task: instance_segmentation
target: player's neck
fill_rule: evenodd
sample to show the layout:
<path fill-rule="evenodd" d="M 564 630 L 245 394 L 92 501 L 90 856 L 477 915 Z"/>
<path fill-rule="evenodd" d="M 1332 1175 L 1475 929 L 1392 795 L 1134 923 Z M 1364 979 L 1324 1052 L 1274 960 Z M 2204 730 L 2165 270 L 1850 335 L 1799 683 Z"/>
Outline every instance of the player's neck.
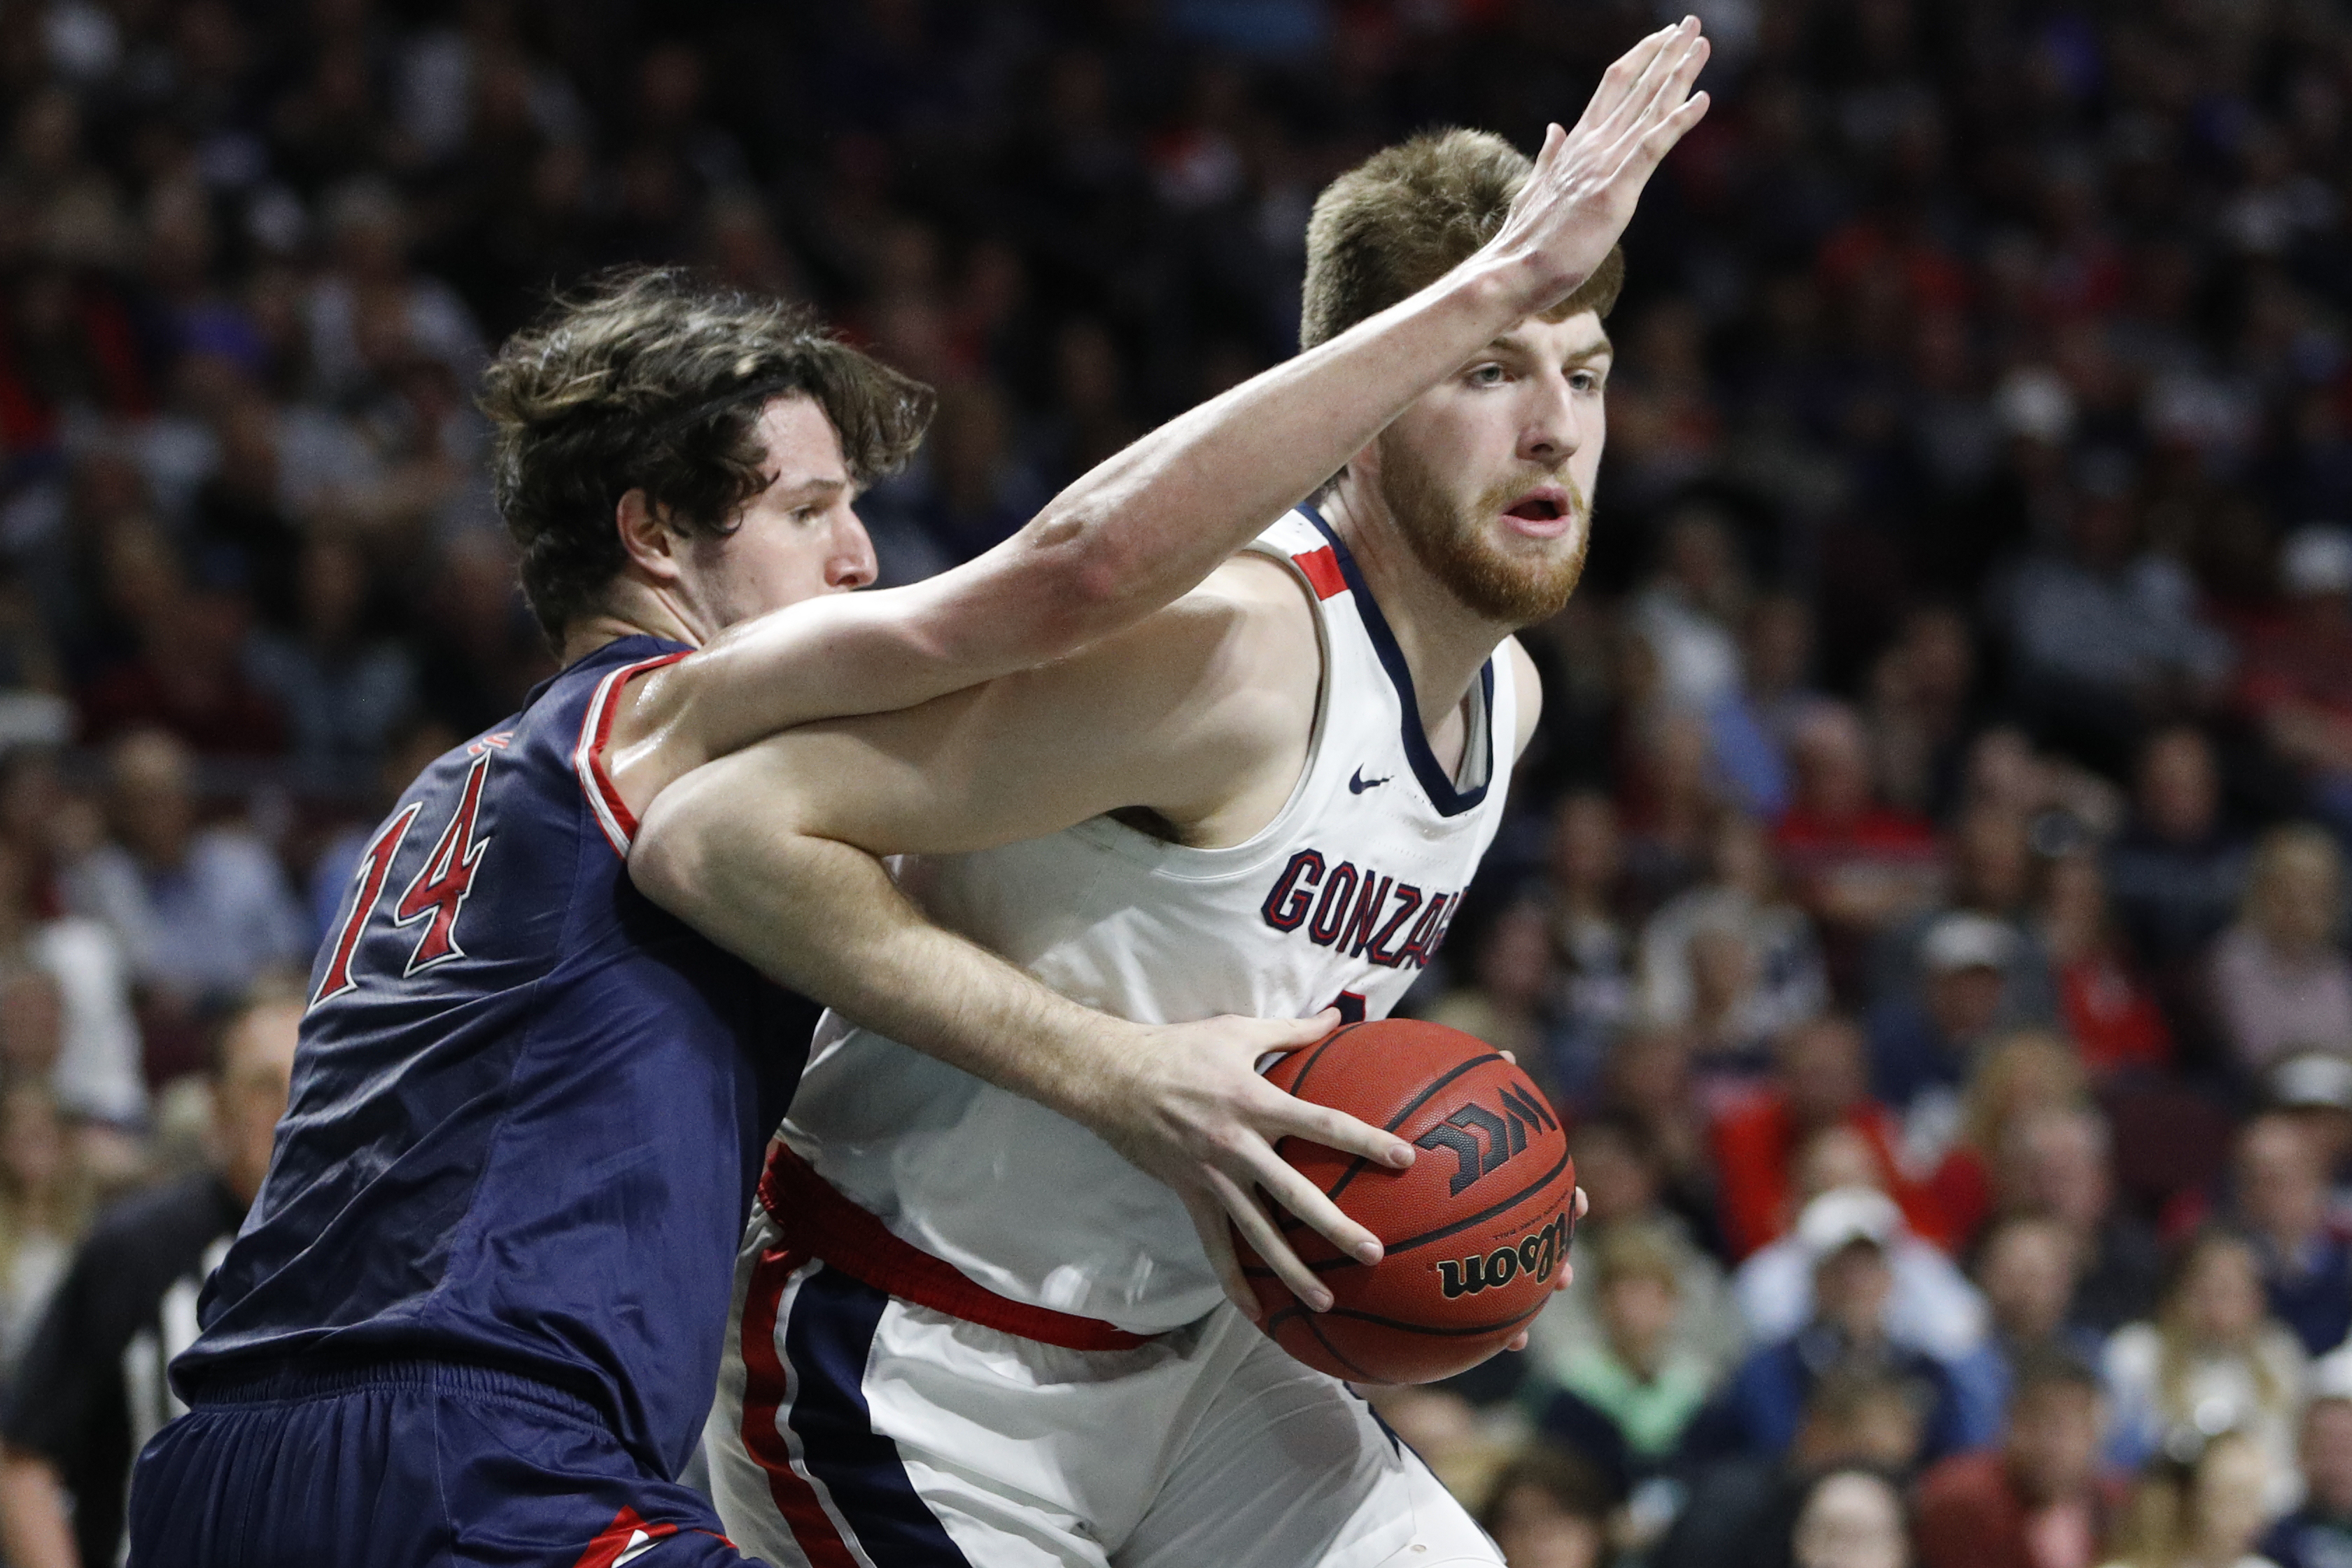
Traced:
<path fill-rule="evenodd" d="M 700 647 L 717 629 L 701 629 L 691 611 L 665 591 L 625 576 L 614 580 L 597 610 L 567 622 L 559 652 L 560 664 L 567 666 L 613 641 L 630 636 L 650 636 Z"/>
<path fill-rule="evenodd" d="M 1469 611 L 1423 567 L 1376 497 L 1362 494 L 1344 477 L 1322 507 L 1324 517 L 1347 547 L 1396 640 L 1410 670 L 1423 726 L 1433 739 L 1455 714 L 1485 664 L 1513 629 Z"/>

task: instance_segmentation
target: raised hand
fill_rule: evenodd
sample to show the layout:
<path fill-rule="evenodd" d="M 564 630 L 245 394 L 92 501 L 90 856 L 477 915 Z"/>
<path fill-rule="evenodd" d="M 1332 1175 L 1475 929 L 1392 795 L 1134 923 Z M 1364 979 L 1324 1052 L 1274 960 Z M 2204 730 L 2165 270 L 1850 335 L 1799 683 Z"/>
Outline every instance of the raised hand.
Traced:
<path fill-rule="evenodd" d="M 1690 89 L 1710 50 L 1695 16 L 1643 38 L 1609 68 L 1572 131 L 1552 123 L 1535 167 L 1486 254 L 1514 267 L 1528 289 L 1527 314 L 1538 313 L 1568 296 L 1599 267 L 1631 219 L 1642 191 L 1664 155 L 1706 112 L 1710 99 Z"/>
<path fill-rule="evenodd" d="M 1379 1261 L 1381 1244 L 1276 1154 L 1275 1145 L 1284 1137 L 1302 1137 L 1398 1170 L 1411 1165 L 1414 1151 L 1405 1141 L 1337 1111 L 1294 1097 L 1266 1082 L 1255 1069 L 1262 1057 L 1309 1046 L 1339 1025 L 1335 1011 L 1300 1021 L 1225 1017 L 1179 1025 L 1138 1026 L 1139 1049 L 1120 1052 L 1115 1080 L 1106 1071 L 1071 1112 L 1126 1158 L 1180 1195 L 1230 1301 L 1255 1322 L 1264 1315 L 1240 1269 L 1230 1237 L 1236 1228 L 1299 1299 L 1315 1311 L 1329 1307 L 1331 1295 L 1290 1248 L 1254 1194 L 1260 1190 L 1339 1249 L 1368 1263 Z"/>

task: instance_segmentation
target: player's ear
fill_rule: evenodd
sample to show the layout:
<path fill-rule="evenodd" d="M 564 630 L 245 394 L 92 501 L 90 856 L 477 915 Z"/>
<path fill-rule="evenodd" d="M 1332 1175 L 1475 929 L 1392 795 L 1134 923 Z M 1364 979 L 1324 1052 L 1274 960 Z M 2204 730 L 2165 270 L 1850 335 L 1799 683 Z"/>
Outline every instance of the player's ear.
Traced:
<path fill-rule="evenodd" d="M 683 541 L 680 532 L 670 522 L 669 508 L 651 504 L 643 487 L 631 487 L 616 503 L 615 526 L 621 544 L 631 561 L 658 582 L 674 582 L 679 575 L 678 552 Z"/>

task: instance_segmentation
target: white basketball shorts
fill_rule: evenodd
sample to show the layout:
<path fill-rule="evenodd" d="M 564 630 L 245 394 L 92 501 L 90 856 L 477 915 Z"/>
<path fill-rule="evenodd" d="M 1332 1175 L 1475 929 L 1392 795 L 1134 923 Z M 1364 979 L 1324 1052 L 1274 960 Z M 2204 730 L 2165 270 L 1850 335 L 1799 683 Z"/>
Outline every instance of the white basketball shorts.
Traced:
<path fill-rule="evenodd" d="M 784 1568 L 1417 1568 L 1502 1563 L 1498 1550 L 1424 1467 L 1343 1384 L 1293 1361 L 1231 1307 L 1133 1349 L 1074 1351 L 903 1301 L 785 1245 L 770 1214 L 757 1208 L 739 1263 L 727 1353 L 705 1441 L 710 1481 L 725 1528 L 742 1550 Z"/>

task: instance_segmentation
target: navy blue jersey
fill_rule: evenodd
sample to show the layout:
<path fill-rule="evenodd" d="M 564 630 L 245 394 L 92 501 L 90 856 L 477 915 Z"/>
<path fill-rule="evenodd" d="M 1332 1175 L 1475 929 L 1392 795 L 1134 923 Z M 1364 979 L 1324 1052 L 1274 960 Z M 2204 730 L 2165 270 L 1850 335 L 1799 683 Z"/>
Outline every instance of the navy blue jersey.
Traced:
<path fill-rule="evenodd" d="M 435 761 L 413 784 L 364 852 L 339 924 L 316 959 L 289 1104 L 262 1192 L 201 1301 L 202 1335 L 173 1369 L 183 1394 L 276 1370 L 415 1358 L 476 1364 L 535 1378 L 588 1400 L 638 1458 L 675 1475 L 697 1438 L 715 1383 L 736 1250 L 765 1135 L 780 1118 L 807 1053 L 806 1013 L 794 998 L 642 897 L 625 873 L 632 820 L 604 776 L 600 755 L 622 685 L 632 673 L 683 655 L 678 644 L 636 636 L 601 647 L 534 691 L 520 715 Z"/>

